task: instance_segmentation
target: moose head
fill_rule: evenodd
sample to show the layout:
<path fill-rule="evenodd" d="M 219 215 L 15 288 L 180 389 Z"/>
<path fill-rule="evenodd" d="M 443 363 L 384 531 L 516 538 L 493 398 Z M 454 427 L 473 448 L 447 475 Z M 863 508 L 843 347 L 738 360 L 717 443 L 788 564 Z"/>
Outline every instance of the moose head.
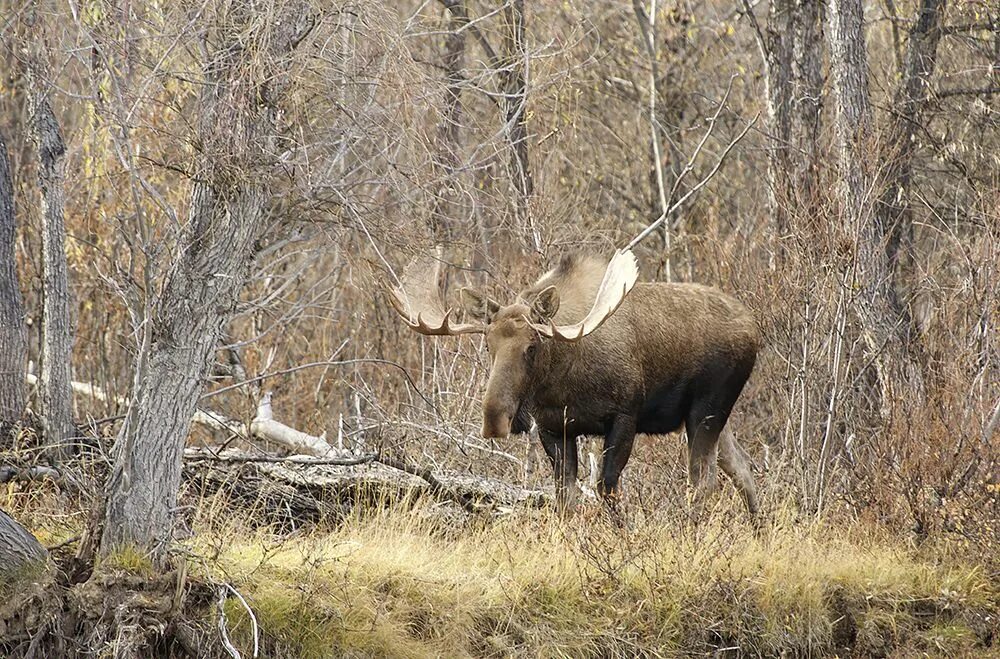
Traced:
<path fill-rule="evenodd" d="M 405 269 L 400 284 L 389 291 L 389 301 L 409 327 L 418 333 L 435 336 L 484 333 L 492 363 L 484 401 L 482 433 L 485 438 L 505 437 L 510 433 L 512 421 L 523 401 L 530 395 L 532 385 L 549 366 L 551 342 L 577 343 L 596 330 L 616 312 L 637 281 L 639 271 L 632 251 L 619 251 L 611 258 L 589 310 L 580 321 L 561 325 L 554 320 L 560 308 L 560 295 L 555 285 L 519 296 L 512 304 L 504 305 L 478 292 L 464 288 L 460 291 L 465 314 L 474 322 L 462 323 L 452 321 L 454 309 L 445 307 L 440 290 L 441 259 L 439 249 L 436 258 L 416 259 Z"/>

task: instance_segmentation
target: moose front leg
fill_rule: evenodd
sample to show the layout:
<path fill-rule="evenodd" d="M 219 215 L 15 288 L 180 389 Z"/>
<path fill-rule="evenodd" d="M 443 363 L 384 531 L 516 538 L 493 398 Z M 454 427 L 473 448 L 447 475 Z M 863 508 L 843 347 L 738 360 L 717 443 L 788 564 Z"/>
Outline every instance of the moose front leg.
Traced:
<path fill-rule="evenodd" d="M 578 461 L 577 442 L 575 437 L 566 437 L 540 430 L 540 439 L 553 467 L 554 472 L 557 509 L 564 514 L 577 500 L 579 496 L 579 488 L 577 483 L 578 467 Z"/>
<path fill-rule="evenodd" d="M 619 496 L 619 482 L 621 474 L 630 456 L 634 442 L 636 431 L 636 417 L 625 415 L 616 415 L 609 425 L 605 437 L 601 478 L 598 485 L 599 492 L 607 501 L 614 501 Z"/>

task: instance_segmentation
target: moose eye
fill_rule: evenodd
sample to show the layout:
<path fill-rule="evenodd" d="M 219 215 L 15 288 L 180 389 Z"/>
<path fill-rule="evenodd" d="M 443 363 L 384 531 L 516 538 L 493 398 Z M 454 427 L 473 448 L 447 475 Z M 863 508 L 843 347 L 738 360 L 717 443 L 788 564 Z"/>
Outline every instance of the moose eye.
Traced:
<path fill-rule="evenodd" d="M 536 351 L 537 346 L 533 343 L 526 348 L 524 353 L 525 359 L 530 360 L 534 358 Z"/>

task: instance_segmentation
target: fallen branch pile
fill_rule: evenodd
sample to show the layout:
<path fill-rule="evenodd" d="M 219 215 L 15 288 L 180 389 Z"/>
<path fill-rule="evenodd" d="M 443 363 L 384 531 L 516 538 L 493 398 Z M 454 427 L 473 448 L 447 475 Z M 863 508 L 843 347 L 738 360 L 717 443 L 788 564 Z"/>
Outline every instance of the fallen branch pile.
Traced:
<path fill-rule="evenodd" d="M 187 448 L 185 452 L 184 476 L 190 487 L 203 496 L 219 493 L 239 503 L 241 509 L 265 522 L 295 525 L 304 522 L 338 518 L 348 513 L 357 505 L 395 505 L 428 496 L 449 507 L 463 512 L 495 516 L 506 514 L 519 505 L 538 507 L 546 504 L 549 496 L 541 491 L 524 489 L 502 481 L 444 471 L 436 472 L 395 459 L 373 455 L 330 458 L 312 458 L 301 456 L 286 458 L 251 454 L 234 448 L 218 452 L 205 448 Z"/>
<path fill-rule="evenodd" d="M 240 422 L 203 408 L 196 411 L 192 422 L 217 432 L 216 439 L 226 446 L 232 438 L 259 440 L 293 454 L 287 457 L 232 448 L 186 448 L 184 454 L 184 477 L 190 494 L 205 496 L 224 495 L 252 516 L 265 522 L 295 525 L 303 522 L 339 518 L 358 505 L 394 505 L 427 496 L 462 514 L 504 515 L 520 504 L 539 508 L 552 497 L 538 490 L 529 490 L 498 480 L 445 471 L 437 471 L 394 457 L 375 454 L 357 455 L 330 445 L 324 436 L 314 436 L 281 423 L 273 418 L 270 393 L 264 393 L 251 422 Z M 46 477 L 62 482 L 66 475 L 48 467 L 33 467 L 48 470 L 38 473 L 11 465 L 0 470 L 0 480 Z M 130 401 L 86 383 L 72 382 L 72 388 L 77 394 L 115 403 L 126 409 Z M 29 384 L 35 384 L 38 378 L 28 375 Z"/>

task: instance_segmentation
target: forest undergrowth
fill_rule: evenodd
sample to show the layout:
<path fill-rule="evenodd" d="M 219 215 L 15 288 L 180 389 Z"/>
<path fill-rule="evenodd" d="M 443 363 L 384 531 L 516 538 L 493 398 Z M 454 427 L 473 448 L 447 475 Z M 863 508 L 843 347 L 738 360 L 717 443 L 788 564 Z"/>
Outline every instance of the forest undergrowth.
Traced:
<path fill-rule="evenodd" d="M 141 553 L 124 549 L 101 560 L 87 583 L 66 587 L 61 597 L 49 597 L 49 611 L 85 605 L 99 621 L 103 587 L 105 612 L 133 611 L 131 624 L 117 620 L 119 640 L 150 631 L 143 626 L 158 618 L 164 628 L 188 629 L 189 645 L 214 656 L 228 656 L 220 639 L 227 638 L 243 656 L 253 656 L 256 630 L 259 657 L 424 656 L 683 656 L 713 653 L 717 656 L 982 656 L 996 652 L 1000 595 L 995 561 L 943 536 L 919 544 L 872 523 L 830 513 L 819 519 L 801 517 L 790 502 L 770 501 L 765 523 L 755 532 L 735 500 L 723 495 L 697 524 L 682 505 L 651 511 L 627 504 L 615 513 L 595 504 L 585 504 L 567 521 L 548 509 L 518 509 L 498 518 L 455 517 L 440 502 L 421 501 L 356 509 L 344 519 L 290 529 L 264 526 L 217 496 L 187 499 L 191 533 L 174 549 L 173 570 L 159 574 Z M 50 548 L 75 539 L 86 519 L 84 508 L 65 507 L 65 497 L 49 487 L 27 493 L 10 484 L 0 495 L 2 506 L 27 521 L 38 538 Z M 57 563 L 67 564 L 68 547 L 53 551 Z M 174 613 L 153 610 L 180 601 Z"/>

